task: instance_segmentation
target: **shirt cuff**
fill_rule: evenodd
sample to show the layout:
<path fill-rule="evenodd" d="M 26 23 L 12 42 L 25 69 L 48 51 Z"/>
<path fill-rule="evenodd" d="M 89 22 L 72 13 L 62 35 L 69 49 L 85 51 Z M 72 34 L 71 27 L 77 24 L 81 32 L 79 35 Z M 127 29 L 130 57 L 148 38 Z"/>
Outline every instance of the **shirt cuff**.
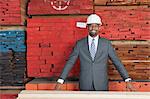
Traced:
<path fill-rule="evenodd" d="M 64 80 L 62 79 L 58 79 L 57 82 L 61 84 L 65 83 L 64 82 Z"/>
<path fill-rule="evenodd" d="M 128 82 L 132 80 L 131 78 L 127 78 L 126 80 L 125 78 L 125 82 Z"/>

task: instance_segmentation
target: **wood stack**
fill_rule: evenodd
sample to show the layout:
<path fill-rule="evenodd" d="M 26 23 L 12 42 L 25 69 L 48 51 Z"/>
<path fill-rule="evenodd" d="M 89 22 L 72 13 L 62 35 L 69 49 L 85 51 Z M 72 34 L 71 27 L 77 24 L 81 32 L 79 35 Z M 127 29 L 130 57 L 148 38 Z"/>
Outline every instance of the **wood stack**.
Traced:
<path fill-rule="evenodd" d="M 149 25 L 149 15 L 150 17 L 149 11 L 149 7 L 144 5 L 144 6 L 110 6 L 95 6 L 95 13 L 96 13 L 102 17 L 103 24 L 103 28 L 101 30 L 101 36 L 107 38 L 111 40 L 148 40 L 150 39 L 149 30 L 150 32 Z"/>
<path fill-rule="evenodd" d="M 93 13 L 93 0 L 81 0 L 83 1 L 75 0 L 65 0 L 67 1 L 59 0 L 30 0 L 28 7 L 28 15 L 41 15 L 56 14 L 88 14 Z"/>
<path fill-rule="evenodd" d="M 1 5 L 0 10 L 0 16 L 1 14 L 0 19 L 0 25 L 23 25 L 23 23 L 21 19 L 21 13 L 20 0 L 1 0 L 0 3 L 0 7 Z"/>
<path fill-rule="evenodd" d="M 83 32 L 85 31 L 84 29 L 82 30 L 78 28 L 76 28 L 76 22 L 79 21 L 85 20 L 85 18 L 83 17 L 73 17 L 75 18 L 67 17 L 60 18 L 48 17 L 44 18 L 34 18 L 28 19 L 27 32 L 27 58 L 28 76 L 31 77 L 47 77 L 58 76 L 60 72 L 61 72 L 66 61 L 70 54 L 75 43 L 80 36 L 81 39 L 81 35 L 87 35 L 87 34 Z M 72 73 L 69 74 L 76 75 L 76 72 Z M 70 28 L 64 28 L 64 26 L 68 26 Z M 76 71 L 78 70 L 74 70 L 72 71 Z M 80 34 L 80 35 L 77 34 L 81 33 Z"/>
<path fill-rule="evenodd" d="M 129 5 L 127 6 L 136 5 L 146 5 L 150 4 L 150 1 L 148 0 L 94 0 L 94 4 L 97 5 L 106 5 L 104 6 L 109 5 L 114 5 L 112 6 L 117 5 Z"/>
<path fill-rule="evenodd" d="M 144 42 L 140 41 L 141 42 L 136 41 L 124 42 L 120 43 L 122 42 L 113 41 L 115 42 L 112 42 L 115 50 L 116 50 L 118 56 L 121 60 L 128 72 L 130 76 L 134 79 L 138 80 L 142 79 L 140 80 L 145 80 L 150 79 L 150 72 L 149 74 L 150 68 L 150 60 L 149 62 L 150 58 L 150 46 L 149 42 L 145 42 L 144 40 Z M 111 63 L 113 62 L 109 62 L 109 78 L 112 80 L 116 80 L 120 79 L 120 80 L 122 79 L 117 70 L 116 69 L 114 64 Z"/>
<path fill-rule="evenodd" d="M 1 41 L 0 48 L 1 46 L 0 55 L 0 62 L 1 60 L 0 67 L 0 72 L 1 70 L 0 77 L 0 86 L 22 86 L 24 83 L 24 79 L 26 63 L 25 53 L 26 49 L 25 42 L 25 36 L 24 31 L 1 31 L 0 34 L 0 43 Z"/>
<path fill-rule="evenodd" d="M 37 78 L 27 83 L 25 87 L 26 90 L 53 90 L 54 92 L 56 84 L 56 79 L 44 79 L 40 78 L 40 79 L 38 78 L 37 80 Z M 64 90 L 71 91 L 69 90 L 75 91 L 79 91 L 79 84 L 78 80 L 75 80 L 67 79 L 63 85 L 62 84 L 60 90 Z M 126 84 L 125 82 L 120 80 L 121 81 L 109 81 L 109 91 L 130 91 L 126 88 Z M 140 81 L 136 80 L 132 82 L 133 86 L 135 87 L 136 91 L 149 92 L 150 90 L 150 82 L 147 82 L 143 80 L 143 82 L 139 80 Z"/>
<path fill-rule="evenodd" d="M 0 99 L 16 99 L 21 90 L 0 90 Z"/>

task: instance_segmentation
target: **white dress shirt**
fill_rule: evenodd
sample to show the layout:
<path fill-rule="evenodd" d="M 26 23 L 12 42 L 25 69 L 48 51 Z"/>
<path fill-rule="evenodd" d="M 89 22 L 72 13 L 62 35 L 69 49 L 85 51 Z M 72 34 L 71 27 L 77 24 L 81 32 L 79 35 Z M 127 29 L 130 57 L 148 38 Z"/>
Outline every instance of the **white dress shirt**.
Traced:
<path fill-rule="evenodd" d="M 98 35 L 95 37 L 91 37 L 89 34 L 88 39 L 89 51 L 91 48 L 91 44 L 93 39 L 94 39 L 95 49 L 95 53 L 97 50 L 98 42 L 99 36 Z"/>
<path fill-rule="evenodd" d="M 95 48 L 96 46 L 95 51 L 96 53 L 97 49 L 99 36 L 98 34 L 96 37 L 94 37 Z M 92 38 L 89 34 L 88 37 L 88 41 L 89 49 L 90 51 L 92 40 L 93 40 L 93 36 Z M 65 83 L 64 82 L 64 80 L 62 79 L 58 79 L 57 82 L 61 84 Z M 126 80 L 125 78 L 125 82 L 127 82 L 131 81 L 131 78 L 127 78 Z"/>

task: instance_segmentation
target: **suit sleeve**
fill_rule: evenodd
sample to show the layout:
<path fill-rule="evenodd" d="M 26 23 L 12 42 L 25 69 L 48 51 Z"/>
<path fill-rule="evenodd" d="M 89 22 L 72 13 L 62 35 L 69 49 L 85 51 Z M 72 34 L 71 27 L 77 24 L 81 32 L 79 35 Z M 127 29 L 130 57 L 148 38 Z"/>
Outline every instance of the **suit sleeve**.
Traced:
<path fill-rule="evenodd" d="M 66 63 L 60 77 L 61 79 L 65 80 L 68 74 L 74 65 L 78 57 L 79 53 L 79 46 L 78 42 L 77 42 L 73 50 Z"/>
<path fill-rule="evenodd" d="M 116 53 L 111 43 L 109 41 L 109 46 L 108 50 L 109 56 L 111 60 L 117 69 L 120 74 L 124 80 L 128 78 L 129 78 L 128 72 L 127 72 L 125 68 L 116 54 Z"/>

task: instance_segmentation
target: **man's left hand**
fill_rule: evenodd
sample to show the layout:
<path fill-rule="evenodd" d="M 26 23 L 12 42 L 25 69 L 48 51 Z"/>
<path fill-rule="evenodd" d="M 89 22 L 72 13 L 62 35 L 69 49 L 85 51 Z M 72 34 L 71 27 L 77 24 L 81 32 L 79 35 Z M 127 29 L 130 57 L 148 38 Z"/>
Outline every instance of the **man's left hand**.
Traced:
<path fill-rule="evenodd" d="M 135 87 L 133 86 L 132 82 L 126 82 L 126 85 L 127 91 L 136 91 Z"/>

